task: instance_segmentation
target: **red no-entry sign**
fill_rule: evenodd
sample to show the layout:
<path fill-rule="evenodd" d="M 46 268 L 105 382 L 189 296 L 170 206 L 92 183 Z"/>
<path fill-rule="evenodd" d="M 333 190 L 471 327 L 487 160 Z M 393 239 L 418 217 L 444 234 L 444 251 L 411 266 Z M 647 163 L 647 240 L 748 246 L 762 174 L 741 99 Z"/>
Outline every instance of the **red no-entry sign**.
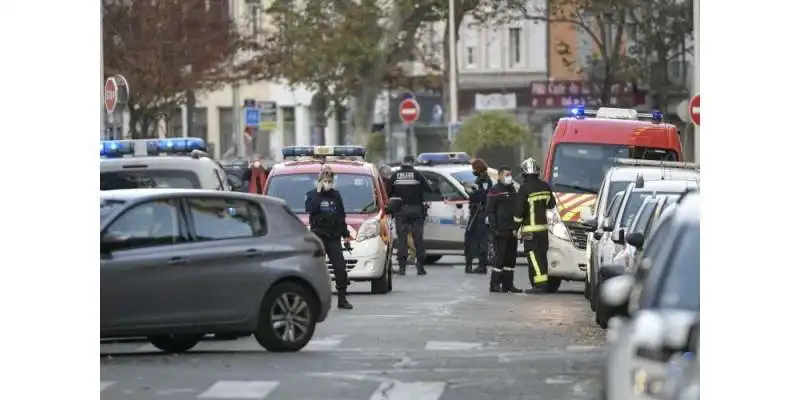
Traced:
<path fill-rule="evenodd" d="M 106 111 L 110 113 L 114 111 L 116 107 L 118 99 L 118 86 L 114 77 L 110 77 L 106 79 L 104 87 L 104 103 Z"/>
<path fill-rule="evenodd" d="M 411 124 L 417 121 L 419 117 L 420 111 L 420 107 L 418 103 L 415 99 L 411 98 L 407 98 L 400 103 L 399 112 L 400 117 L 403 122 L 407 124 Z"/>
<path fill-rule="evenodd" d="M 698 94 L 693 97 L 689 103 L 689 113 L 691 121 L 697 126 L 701 125 L 700 124 L 700 95 Z"/>

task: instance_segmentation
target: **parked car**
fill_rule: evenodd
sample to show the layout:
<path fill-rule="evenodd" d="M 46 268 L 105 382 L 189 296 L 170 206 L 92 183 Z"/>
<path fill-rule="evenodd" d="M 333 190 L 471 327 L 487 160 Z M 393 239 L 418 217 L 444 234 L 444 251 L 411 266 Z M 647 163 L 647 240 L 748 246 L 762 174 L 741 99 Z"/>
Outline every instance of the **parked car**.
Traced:
<path fill-rule="evenodd" d="M 100 209 L 101 339 L 120 337 L 147 337 L 154 346 L 166 352 L 177 353 L 191 349 L 207 334 L 238 337 L 252 334 L 264 349 L 278 352 L 297 351 L 304 347 L 313 336 L 316 324 L 325 320 L 331 306 L 331 287 L 322 244 L 280 199 L 235 192 L 186 189 L 130 189 L 102 191 Z"/>

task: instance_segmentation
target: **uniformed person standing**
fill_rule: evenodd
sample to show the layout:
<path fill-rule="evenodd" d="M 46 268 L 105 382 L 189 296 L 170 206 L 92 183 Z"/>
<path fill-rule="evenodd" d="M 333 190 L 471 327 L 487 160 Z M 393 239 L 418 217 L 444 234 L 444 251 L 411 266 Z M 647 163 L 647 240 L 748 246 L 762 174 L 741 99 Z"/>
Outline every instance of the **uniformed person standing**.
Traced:
<path fill-rule="evenodd" d="M 411 233 L 416 251 L 416 259 L 417 275 L 426 275 L 423 263 L 425 253 L 423 241 L 424 227 L 426 212 L 423 194 L 433 192 L 425 177 L 413 167 L 414 163 L 414 156 L 408 155 L 403 158 L 401 168 L 391 175 L 391 185 L 389 189 L 389 197 L 396 197 L 401 199 L 397 209 L 391 211 L 395 219 L 398 238 L 397 259 L 399 265 L 398 274 L 404 276 L 407 263 L 408 251 L 408 241 L 404 239 Z"/>
<path fill-rule="evenodd" d="M 465 258 L 465 273 L 480 273 L 484 274 L 488 271 L 486 268 L 489 262 L 488 257 L 488 250 L 489 241 L 486 223 L 486 206 L 487 194 L 492 184 L 491 179 L 488 174 L 488 167 L 482 159 L 475 159 L 472 163 L 473 174 L 476 178 L 474 182 L 466 188 L 469 195 L 469 210 L 470 214 L 465 233 L 465 246 L 464 250 Z M 479 261 L 479 266 L 473 271 L 472 264 L 476 257 Z"/>
<path fill-rule="evenodd" d="M 334 175 L 329 166 L 323 166 L 317 181 L 316 188 L 306 193 L 305 209 L 309 217 L 311 231 L 319 237 L 324 245 L 325 251 L 333 267 L 334 277 L 338 298 L 338 309 L 353 309 L 352 305 L 346 300 L 346 292 L 348 284 L 347 270 L 343 253 L 343 240 L 345 249 L 350 249 L 349 233 L 346 223 L 346 216 L 342 199 L 340 194 L 334 187 Z"/>
<path fill-rule="evenodd" d="M 487 197 L 487 213 L 489 228 L 493 241 L 495 251 L 492 270 L 490 278 L 490 292 L 504 292 L 519 293 L 523 291 L 514 286 L 514 273 L 517 255 L 517 239 L 516 235 L 517 225 L 514 220 L 514 207 L 517 194 L 515 189 L 511 170 L 507 167 L 501 167 L 498 171 L 498 184 L 491 188 Z"/>
<path fill-rule="evenodd" d="M 547 273 L 547 251 L 549 247 L 547 216 L 546 211 L 556 206 L 555 198 L 549 185 L 545 182 L 539 179 L 539 167 L 534 158 L 527 158 L 521 163 L 520 167 L 523 177 L 523 181 L 515 201 L 514 221 L 519 225 L 519 237 L 523 240 L 526 256 L 529 266 L 529 277 L 532 288 L 525 291 L 527 293 L 535 293 L 537 288 L 547 284 L 548 280 Z"/>

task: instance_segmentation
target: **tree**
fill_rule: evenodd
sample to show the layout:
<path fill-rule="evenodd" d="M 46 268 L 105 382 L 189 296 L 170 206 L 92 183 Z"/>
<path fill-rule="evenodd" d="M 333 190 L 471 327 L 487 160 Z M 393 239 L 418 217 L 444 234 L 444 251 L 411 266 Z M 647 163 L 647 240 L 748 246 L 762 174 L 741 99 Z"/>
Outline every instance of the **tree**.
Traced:
<path fill-rule="evenodd" d="M 158 118 L 184 103 L 187 90 L 206 90 L 215 88 L 233 79 L 237 71 L 232 67 L 234 50 L 248 45 L 246 39 L 238 33 L 229 17 L 227 1 L 183 0 L 134 1 L 116 0 L 103 0 L 104 71 L 106 76 L 120 73 L 128 79 L 131 93 L 129 101 L 130 129 L 134 137 L 153 137 Z"/>
<path fill-rule="evenodd" d="M 515 147 L 524 143 L 528 135 L 527 129 L 515 119 L 513 115 L 503 111 L 489 111 L 476 114 L 467 119 L 462 125 L 454 143 L 455 150 L 476 154 L 481 150 L 493 147 Z"/>
<path fill-rule="evenodd" d="M 398 64 L 412 58 L 418 50 L 420 28 L 425 24 L 444 20 L 447 15 L 447 1 L 442 0 L 307 0 L 301 2 L 283 0 L 274 2 L 266 11 L 274 28 L 269 34 L 269 47 L 259 57 L 263 66 L 262 76 L 281 79 L 291 86 L 302 86 L 314 91 L 327 101 L 319 102 L 323 105 L 329 102 L 343 103 L 347 98 L 352 111 L 357 143 L 367 143 L 374 113 L 375 100 L 385 82 L 398 77 Z M 476 9 L 482 0 L 457 1 L 456 17 L 458 25 L 467 12 Z"/>

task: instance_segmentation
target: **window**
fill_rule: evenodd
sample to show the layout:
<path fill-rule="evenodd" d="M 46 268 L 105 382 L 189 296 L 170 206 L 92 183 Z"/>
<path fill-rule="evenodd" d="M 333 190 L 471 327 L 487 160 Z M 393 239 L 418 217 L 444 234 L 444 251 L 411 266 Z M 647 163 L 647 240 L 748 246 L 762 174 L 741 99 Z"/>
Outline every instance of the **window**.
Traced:
<path fill-rule="evenodd" d="M 469 66 L 475 66 L 476 62 L 475 47 L 469 46 L 467 47 L 466 48 L 466 65 Z"/>
<path fill-rule="evenodd" d="M 509 28 L 509 66 L 515 66 L 521 63 L 522 59 L 521 40 L 521 28 L 517 27 Z"/>
<path fill-rule="evenodd" d="M 450 174 L 459 182 L 469 184 L 474 183 L 476 177 L 471 170 L 468 170 L 457 172 Z M 496 177 L 490 175 L 491 179 L 493 185 L 497 184 Z"/>
<path fill-rule="evenodd" d="M 191 135 L 189 136 L 200 138 L 208 142 L 208 121 L 207 108 L 203 107 L 195 107 L 190 125 L 191 129 L 190 131 Z"/>
<path fill-rule="evenodd" d="M 697 311 L 700 307 L 700 290 L 699 286 L 700 276 L 699 272 L 700 232 L 698 225 L 693 225 L 684 228 L 677 236 L 679 244 L 669 253 L 670 257 L 665 266 L 665 272 L 660 281 L 660 286 L 655 301 L 655 306 L 659 308 Z"/>
<path fill-rule="evenodd" d="M 232 138 L 233 126 L 233 113 L 230 107 L 218 107 L 219 117 L 219 135 L 220 145 L 219 152 L 220 158 L 224 159 L 229 158 L 235 155 L 236 144 Z"/>
<path fill-rule="evenodd" d="M 631 233 L 638 232 L 643 233 L 648 222 L 655 209 L 656 205 L 656 201 L 648 201 L 640 210 L 634 221 L 634 223 L 630 230 Z"/>
<path fill-rule="evenodd" d="M 111 215 L 117 210 L 121 208 L 126 202 L 122 200 L 110 199 L 101 199 L 100 206 L 100 219 L 101 223 Z"/>
<path fill-rule="evenodd" d="M 283 146 L 291 146 L 295 144 L 295 107 L 294 106 L 290 107 L 281 107 L 282 112 L 283 142 Z"/>
<path fill-rule="evenodd" d="M 189 211 L 194 227 L 194 232 L 198 241 L 233 239 L 266 235 L 266 220 L 260 206 L 244 200 L 215 197 L 208 198 L 188 198 Z"/>
<path fill-rule="evenodd" d="M 429 172 L 423 172 L 423 174 L 429 182 L 432 189 L 437 190 L 445 200 L 455 201 L 468 200 L 459 190 L 443 177 L 442 177 L 437 174 Z"/>
<path fill-rule="evenodd" d="M 166 137 L 183 137 L 183 114 L 181 108 L 174 108 L 168 117 L 168 124 Z"/>
<path fill-rule="evenodd" d="M 620 206 L 622 202 L 623 192 L 619 192 L 615 194 L 613 199 L 610 203 L 606 211 L 604 217 L 608 218 L 612 218 L 618 213 Z"/>
<path fill-rule="evenodd" d="M 180 234 L 176 201 L 171 200 L 157 200 L 137 205 L 125 212 L 110 225 L 103 236 L 102 240 L 104 244 L 108 245 L 114 250 L 138 248 L 174 244 L 180 240 Z"/>
<path fill-rule="evenodd" d="M 334 176 L 334 185 L 341 195 L 346 213 L 373 213 L 378 211 L 376 200 L 376 193 L 371 175 L 346 173 L 339 173 Z M 307 192 L 315 189 L 318 174 L 298 174 L 276 175 L 271 177 L 268 182 L 267 195 L 283 199 L 294 213 L 305 214 L 305 201 Z"/>
<path fill-rule="evenodd" d="M 197 189 L 201 188 L 199 178 L 196 173 L 188 170 L 171 170 L 141 169 L 139 170 L 132 170 L 101 172 L 100 177 L 100 190 L 106 190 L 129 189 L 144 188 L 166 188 Z"/>

